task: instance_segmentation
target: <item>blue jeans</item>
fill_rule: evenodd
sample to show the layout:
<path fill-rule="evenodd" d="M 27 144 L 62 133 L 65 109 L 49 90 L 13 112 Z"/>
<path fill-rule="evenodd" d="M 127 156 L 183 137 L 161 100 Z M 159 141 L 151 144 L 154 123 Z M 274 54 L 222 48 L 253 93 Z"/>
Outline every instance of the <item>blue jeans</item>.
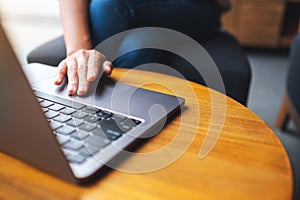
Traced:
<path fill-rule="evenodd" d="M 90 7 L 90 29 L 93 45 L 96 46 L 104 40 L 116 34 L 130 29 L 142 27 L 159 27 L 166 28 L 178 31 L 187 35 L 199 42 L 203 41 L 217 33 L 220 27 L 220 21 L 221 9 L 211 0 L 91 0 Z M 185 65 L 187 70 L 182 70 L 183 75 L 188 79 L 201 83 L 200 78 L 193 78 L 194 72 L 190 71 L 193 67 L 183 59 L 169 52 L 155 49 L 143 49 L 131 52 L 124 55 L 113 61 L 114 66 L 118 67 L 129 68 L 135 67 L 142 64 L 151 63 L 158 63 L 167 65 L 177 69 Z M 140 42 L 135 40 L 134 42 Z"/>
<path fill-rule="evenodd" d="M 203 40 L 215 33 L 220 28 L 220 19 L 221 9 L 214 4 L 212 0 L 91 0 L 90 7 L 90 25 L 93 42 L 96 45 L 111 36 L 129 29 L 144 27 L 160 27 L 172 29 L 188 35 L 196 40 Z"/>

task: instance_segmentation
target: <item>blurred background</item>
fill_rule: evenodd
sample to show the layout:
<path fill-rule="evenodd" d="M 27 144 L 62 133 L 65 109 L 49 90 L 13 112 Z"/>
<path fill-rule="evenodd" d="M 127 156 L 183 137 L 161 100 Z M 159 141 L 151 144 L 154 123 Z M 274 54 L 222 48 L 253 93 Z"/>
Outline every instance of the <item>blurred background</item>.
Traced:
<path fill-rule="evenodd" d="M 228 30 L 236 36 L 242 45 L 249 59 L 252 70 L 252 77 L 248 107 L 265 121 L 275 132 L 284 144 L 291 159 L 293 167 L 295 170 L 296 181 L 300 180 L 300 135 L 295 128 L 291 120 L 286 131 L 277 130 L 274 126 L 275 120 L 277 116 L 285 89 L 286 75 L 288 63 L 290 43 L 297 32 L 299 28 L 300 1 L 296 0 L 251 0 L 247 1 L 237 0 L 233 0 L 233 6 L 230 12 L 223 17 L 223 24 L 225 29 Z M 62 34 L 61 23 L 59 17 L 58 0 L 28 0 L 24 1 L 16 0 L 0 0 L 0 18 L 15 51 L 22 65 L 26 65 L 26 55 L 33 49 L 39 45 Z"/>
<path fill-rule="evenodd" d="M 21 63 L 24 64 L 26 63 L 26 57 L 29 51 L 46 41 L 62 34 L 62 30 L 60 22 L 58 5 L 58 1 L 54 0 L 45 0 L 41 1 L 37 0 L 28 0 L 24 1 L 16 0 L 0 0 L 0 17 L 2 24 L 6 30 L 8 36 Z"/>

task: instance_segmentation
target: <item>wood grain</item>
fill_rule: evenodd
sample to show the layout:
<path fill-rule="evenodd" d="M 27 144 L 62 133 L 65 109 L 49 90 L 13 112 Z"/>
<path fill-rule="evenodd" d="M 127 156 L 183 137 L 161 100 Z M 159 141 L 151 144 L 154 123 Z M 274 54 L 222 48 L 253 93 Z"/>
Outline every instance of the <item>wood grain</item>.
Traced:
<path fill-rule="evenodd" d="M 153 172 L 137 174 L 123 172 L 115 170 L 110 170 L 91 185 L 81 186 L 72 185 L 35 169 L 30 166 L 4 154 L 0 153 L 0 199 L 57 199 L 80 199 L 84 200 L 101 199 L 163 199 L 263 199 L 280 200 L 291 199 L 292 191 L 292 173 L 290 163 L 285 149 L 274 133 L 264 122 L 248 109 L 235 101 L 226 97 L 226 114 L 225 123 L 220 137 L 216 145 L 207 157 L 202 159 L 198 157 L 201 146 L 210 126 L 212 113 L 211 105 L 215 104 L 218 108 L 222 108 L 222 101 L 210 102 L 210 92 L 206 87 L 190 82 L 176 78 L 154 73 L 121 69 L 115 69 L 112 76 L 128 84 L 168 93 L 172 93 L 184 97 L 186 101 L 184 112 L 167 125 L 160 133 L 139 145 L 135 152 L 144 153 L 158 151 L 172 142 L 180 126 L 184 131 L 180 136 L 181 142 L 176 143 L 167 150 L 171 154 L 180 151 L 184 142 L 192 138 L 191 144 L 177 160 L 165 167 Z M 136 163 L 135 158 L 128 157 L 121 165 L 130 166 Z M 167 154 L 161 157 L 157 157 L 154 162 L 162 161 L 170 155 Z M 200 122 L 196 123 L 194 119 L 200 113 Z M 223 98 L 223 95 L 216 92 L 210 91 Z M 214 131 L 217 126 L 211 126 L 210 131 Z M 182 123 L 190 120 L 194 123 Z"/>
<path fill-rule="evenodd" d="M 240 20 L 239 35 L 240 40 L 243 44 L 248 45 L 274 47 L 279 43 L 282 21 L 284 15 L 285 1 L 283 0 L 263 0 L 265 1 L 257 0 L 249 0 L 244 2 L 241 12 Z"/>
<path fill-rule="evenodd" d="M 282 36 L 283 28 L 283 24 L 286 10 L 287 0 L 232 0 L 233 5 L 233 9 L 227 14 L 223 18 L 223 24 L 225 29 L 227 29 L 231 32 L 237 37 L 241 44 L 246 46 L 261 47 L 277 47 L 283 44 L 286 39 Z M 287 39 L 285 43 L 291 41 Z"/>

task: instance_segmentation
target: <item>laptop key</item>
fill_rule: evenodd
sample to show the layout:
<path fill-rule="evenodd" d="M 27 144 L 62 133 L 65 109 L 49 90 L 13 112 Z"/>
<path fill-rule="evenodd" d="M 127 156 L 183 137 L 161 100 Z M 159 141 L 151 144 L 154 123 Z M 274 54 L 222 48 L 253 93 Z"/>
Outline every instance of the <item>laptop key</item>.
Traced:
<path fill-rule="evenodd" d="M 92 115 L 96 114 L 102 110 L 92 107 L 86 107 L 81 110 L 81 111 L 85 112 L 89 114 L 93 114 Z"/>
<path fill-rule="evenodd" d="M 77 130 L 77 131 L 71 134 L 70 136 L 73 138 L 78 140 L 82 140 L 90 136 L 91 135 L 87 132 L 79 130 Z"/>
<path fill-rule="evenodd" d="M 86 120 L 85 121 L 90 123 L 94 123 L 98 121 L 98 117 L 94 115 L 89 115 L 87 116 L 82 120 Z"/>
<path fill-rule="evenodd" d="M 72 108 L 66 107 L 58 112 L 62 113 L 61 114 L 69 115 L 73 114 L 76 110 Z"/>
<path fill-rule="evenodd" d="M 64 115 L 59 115 L 54 118 L 52 119 L 58 122 L 64 123 L 70 120 L 71 118 L 71 117 Z"/>
<path fill-rule="evenodd" d="M 67 126 L 62 126 L 64 127 L 60 127 L 60 128 L 56 130 L 57 133 L 65 135 L 69 135 L 75 131 L 75 129 L 71 127 Z"/>
<path fill-rule="evenodd" d="M 81 125 L 78 127 L 82 130 L 89 132 L 93 130 L 98 126 L 94 124 L 92 124 L 85 123 Z"/>
<path fill-rule="evenodd" d="M 117 132 L 124 133 L 127 131 L 123 129 L 122 128 L 122 124 L 118 123 L 113 120 L 103 120 L 99 121 L 99 124 L 101 128 L 106 129 L 112 130 Z"/>
<path fill-rule="evenodd" d="M 103 137 L 99 137 L 95 135 L 93 135 L 84 140 L 83 141 L 88 144 L 95 148 L 100 149 L 106 146 L 110 143 L 110 140 L 102 138 Z"/>
<path fill-rule="evenodd" d="M 126 120 L 122 122 L 122 125 L 128 126 L 132 128 L 133 127 L 137 125 L 135 121 L 131 119 L 126 119 Z"/>
<path fill-rule="evenodd" d="M 125 133 L 132 129 L 132 127 L 127 125 L 122 124 L 121 126 L 121 130 Z"/>
<path fill-rule="evenodd" d="M 54 111 L 58 111 L 66 107 L 59 104 L 55 104 L 47 108 Z"/>
<path fill-rule="evenodd" d="M 121 122 L 127 119 L 127 117 L 121 115 L 115 114 L 114 115 L 110 117 L 110 119 L 116 121 L 117 122 Z"/>
<path fill-rule="evenodd" d="M 51 119 L 59 115 L 59 113 L 52 111 L 49 110 L 49 111 L 45 113 L 46 118 Z"/>
<path fill-rule="evenodd" d="M 50 106 L 54 105 L 54 103 L 46 100 L 45 100 L 41 102 L 40 101 L 40 105 L 44 108 L 50 107 Z"/>
<path fill-rule="evenodd" d="M 105 139 L 108 139 L 105 133 L 102 128 L 97 128 L 91 132 L 93 133 L 93 134 L 97 136 L 101 137 Z"/>
<path fill-rule="evenodd" d="M 75 151 L 80 149 L 84 147 L 82 143 L 82 142 L 74 140 L 70 140 L 70 141 L 66 143 L 62 146 L 64 149 L 75 150 Z"/>
<path fill-rule="evenodd" d="M 89 145 L 84 145 L 84 148 L 80 149 L 78 152 L 79 155 L 86 158 L 94 155 L 99 151 L 98 149 L 93 147 Z"/>
<path fill-rule="evenodd" d="M 50 122 L 50 126 L 51 126 L 53 130 L 55 130 L 63 126 L 62 124 L 54 121 L 52 121 Z"/>
<path fill-rule="evenodd" d="M 56 135 L 56 137 L 60 145 L 64 145 L 65 143 L 69 142 L 70 138 L 69 140 L 69 137 L 61 135 L 57 134 L 59 135 Z"/>
<path fill-rule="evenodd" d="M 68 161 L 70 161 L 72 163 L 76 163 L 80 164 L 84 162 L 86 159 L 87 158 L 82 157 L 82 156 L 78 154 L 76 155 L 71 155 L 67 156 Z"/>
<path fill-rule="evenodd" d="M 97 136 L 101 137 L 105 139 L 108 139 L 112 141 L 117 139 L 118 138 L 122 135 L 122 133 L 110 130 L 100 128 L 96 128 L 98 129 L 95 129 L 92 133 Z"/>
<path fill-rule="evenodd" d="M 115 140 L 119 138 L 121 135 L 122 137 L 122 133 L 115 131 L 107 129 L 105 129 L 103 130 L 106 135 L 107 138 L 111 140 Z"/>
<path fill-rule="evenodd" d="M 77 127 L 84 123 L 82 120 L 76 119 L 75 118 L 68 121 L 67 122 L 66 124 L 73 127 Z"/>
<path fill-rule="evenodd" d="M 80 111 L 75 111 L 77 112 L 73 113 L 72 117 L 73 115 L 73 117 L 78 119 L 82 119 L 87 116 L 88 116 L 88 114 Z"/>
<path fill-rule="evenodd" d="M 37 97 L 38 102 L 40 103 L 44 101 L 44 99 L 40 98 Z"/>
<path fill-rule="evenodd" d="M 64 154 L 66 157 L 70 156 L 74 154 L 74 152 L 70 152 L 72 151 L 62 149 Z"/>
<path fill-rule="evenodd" d="M 101 112 L 97 113 L 97 116 L 100 118 L 104 119 L 109 117 L 112 116 L 112 113 L 108 111 L 99 111 Z"/>
<path fill-rule="evenodd" d="M 140 120 L 138 120 L 132 119 L 136 125 L 138 125 L 142 123 Z"/>

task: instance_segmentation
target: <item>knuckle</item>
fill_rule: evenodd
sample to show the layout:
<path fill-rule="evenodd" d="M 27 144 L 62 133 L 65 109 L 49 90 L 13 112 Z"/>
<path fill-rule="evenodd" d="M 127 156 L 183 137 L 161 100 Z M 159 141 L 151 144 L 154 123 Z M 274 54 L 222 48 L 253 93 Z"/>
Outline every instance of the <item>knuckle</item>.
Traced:
<path fill-rule="evenodd" d="M 70 67 L 76 65 L 76 59 L 75 61 L 74 57 L 67 57 L 69 58 L 65 60 L 67 61 L 65 61 L 67 66 Z"/>
<path fill-rule="evenodd" d="M 98 54 L 99 52 L 97 50 L 93 49 L 90 51 L 92 54 Z"/>
<path fill-rule="evenodd" d="M 77 54 L 80 55 L 84 55 L 85 53 L 86 52 L 82 49 L 81 49 L 77 51 Z"/>
<path fill-rule="evenodd" d="M 83 53 L 84 51 L 85 50 L 82 49 L 78 50 L 78 53 Z"/>
<path fill-rule="evenodd" d="M 93 56 L 97 57 L 102 60 L 105 60 L 106 59 L 105 55 L 96 50 L 92 50 L 92 52 Z"/>

